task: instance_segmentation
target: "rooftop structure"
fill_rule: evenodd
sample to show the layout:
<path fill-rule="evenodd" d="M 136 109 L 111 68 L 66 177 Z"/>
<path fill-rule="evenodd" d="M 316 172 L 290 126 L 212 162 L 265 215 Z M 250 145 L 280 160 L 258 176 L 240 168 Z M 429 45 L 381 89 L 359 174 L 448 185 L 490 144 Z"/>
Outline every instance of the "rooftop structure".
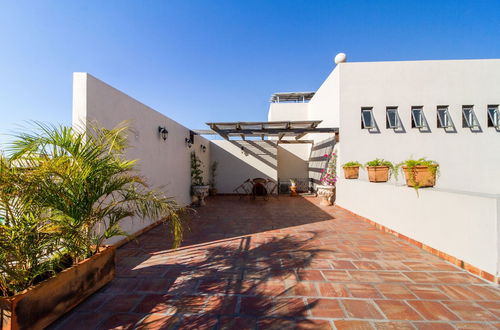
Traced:
<path fill-rule="evenodd" d="M 307 102 L 311 100 L 315 93 L 316 92 L 289 92 L 285 93 L 274 93 L 271 97 L 270 102 L 276 103 L 291 102 L 303 102 L 303 103 Z"/>

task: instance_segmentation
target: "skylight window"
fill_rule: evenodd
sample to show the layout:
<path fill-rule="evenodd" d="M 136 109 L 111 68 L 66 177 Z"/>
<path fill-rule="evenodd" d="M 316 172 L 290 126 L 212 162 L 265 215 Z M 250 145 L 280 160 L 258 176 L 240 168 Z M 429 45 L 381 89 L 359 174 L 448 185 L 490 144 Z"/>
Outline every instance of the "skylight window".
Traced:
<path fill-rule="evenodd" d="M 466 105 L 462 107 L 462 127 L 467 128 L 474 128 L 479 127 L 479 124 L 473 109 L 473 105 Z"/>
<path fill-rule="evenodd" d="M 372 108 L 371 107 L 369 108 L 362 108 L 361 111 L 361 128 L 364 129 L 370 129 L 375 128 L 375 122 L 374 120 Z"/>
<path fill-rule="evenodd" d="M 386 128 L 389 128 L 396 129 L 400 127 L 400 125 L 397 107 L 387 107 L 386 110 Z"/>
<path fill-rule="evenodd" d="M 500 128 L 500 117 L 499 106 L 497 105 L 489 105 L 488 108 L 488 127 L 491 127 Z"/>
<path fill-rule="evenodd" d="M 422 106 L 415 106 L 411 108 L 411 110 L 412 128 L 424 128 L 425 126 L 423 108 Z"/>
<path fill-rule="evenodd" d="M 452 127 L 452 123 L 450 115 L 448 110 L 448 106 L 438 106 L 437 109 L 437 120 L 438 118 L 437 127 L 440 128 L 448 128 Z"/>

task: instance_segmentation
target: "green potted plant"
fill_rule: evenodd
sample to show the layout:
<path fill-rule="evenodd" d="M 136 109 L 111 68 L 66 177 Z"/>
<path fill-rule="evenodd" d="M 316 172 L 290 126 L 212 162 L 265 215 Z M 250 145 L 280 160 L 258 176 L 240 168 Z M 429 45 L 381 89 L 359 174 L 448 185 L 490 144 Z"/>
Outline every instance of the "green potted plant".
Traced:
<path fill-rule="evenodd" d="M 297 190 L 296 179 L 290 179 L 290 184 L 291 182 L 290 189 L 290 196 L 295 197 L 293 196 L 298 196 Z"/>
<path fill-rule="evenodd" d="M 202 165 L 203 167 L 203 162 L 199 158 L 194 151 L 191 154 L 191 191 L 194 198 L 193 204 L 197 206 L 201 206 L 205 205 L 205 198 L 208 194 L 210 186 L 205 184 L 204 183 L 202 173 L 203 175 Z"/>
<path fill-rule="evenodd" d="M 377 159 L 370 161 L 365 164 L 368 172 L 369 182 L 387 182 L 389 179 L 391 174 L 394 173 L 394 165 L 389 161 L 382 159 Z"/>
<path fill-rule="evenodd" d="M 112 280 L 115 274 L 115 247 L 105 245 L 105 240 L 115 236 L 128 235 L 119 227 L 122 220 L 132 217 L 148 218 L 170 222 L 174 239 L 174 246 L 178 246 L 182 235 L 182 227 L 179 216 L 180 209 L 173 200 L 154 190 L 150 190 L 144 180 L 135 170 L 135 161 L 125 159 L 127 127 L 123 126 L 111 130 L 95 127 L 88 127 L 84 130 L 75 130 L 69 127 L 58 127 L 38 125 L 38 133 L 22 132 L 11 144 L 8 157 L 0 154 L 0 222 L 0 309 L 2 329 L 42 329 Z"/>
<path fill-rule="evenodd" d="M 432 160 L 428 160 L 424 158 L 421 158 L 416 160 L 412 159 L 405 160 L 403 163 L 398 164 L 398 168 L 401 167 L 404 173 L 406 181 L 407 186 L 415 188 L 418 193 L 418 189 L 422 187 L 433 187 L 435 184 L 439 169 L 439 164 Z"/>
<path fill-rule="evenodd" d="M 217 161 L 213 161 L 210 167 L 210 179 L 209 186 L 210 184 L 209 194 L 210 196 L 214 196 L 217 195 L 216 180 L 216 173 L 218 165 L 218 163 Z"/>
<path fill-rule="evenodd" d="M 358 179 L 359 175 L 359 170 L 360 166 L 362 169 L 362 164 L 357 161 L 351 161 L 342 165 L 344 171 L 344 175 L 345 179 Z"/>

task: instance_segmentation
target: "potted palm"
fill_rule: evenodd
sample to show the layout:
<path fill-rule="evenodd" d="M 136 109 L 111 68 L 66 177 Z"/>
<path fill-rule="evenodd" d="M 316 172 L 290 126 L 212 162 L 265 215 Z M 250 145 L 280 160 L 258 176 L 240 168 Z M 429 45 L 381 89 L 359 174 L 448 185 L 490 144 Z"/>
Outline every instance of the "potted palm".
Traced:
<path fill-rule="evenodd" d="M 351 161 L 346 163 L 341 167 L 343 167 L 345 179 L 358 179 L 359 175 L 359 168 L 363 165 L 357 161 Z"/>
<path fill-rule="evenodd" d="M 422 187 L 432 187 L 435 185 L 439 167 L 438 163 L 432 160 L 428 160 L 424 158 L 421 158 L 416 160 L 410 159 L 406 160 L 398 165 L 398 167 L 401 167 L 404 173 L 406 181 L 407 186 L 415 188 L 417 190 Z"/>
<path fill-rule="evenodd" d="M 193 199 L 194 197 L 193 205 L 197 206 L 201 206 L 205 205 L 205 198 L 208 194 L 210 186 L 205 184 L 204 183 L 202 174 L 203 174 L 202 168 L 203 164 L 201 160 L 197 156 L 194 150 L 191 154 L 191 184 L 192 182 L 191 188 Z"/>
<path fill-rule="evenodd" d="M 382 159 L 377 159 L 370 161 L 365 164 L 368 172 L 369 182 L 386 182 L 389 180 L 390 176 L 394 171 L 394 165 L 389 161 Z"/>
<path fill-rule="evenodd" d="M 293 197 L 298 196 L 297 190 L 296 179 L 290 179 L 290 184 L 291 182 L 290 189 L 290 196 L 292 196 Z"/>
<path fill-rule="evenodd" d="M 121 230 L 120 223 L 130 217 L 161 219 L 170 222 L 176 247 L 181 242 L 182 228 L 179 217 L 180 210 L 174 202 L 160 192 L 149 189 L 145 181 L 135 171 L 134 162 L 124 159 L 127 127 L 123 126 L 110 130 L 94 127 L 79 131 L 66 127 L 39 126 L 39 133 L 21 133 L 12 144 L 10 156 L 0 156 L 0 216 L 2 220 L 0 226 L 0 312 L 2 316 L 2 329 L 43 329 L 114 278 L 114 247 L 103 245 L 106 239 L 119 235 L 127 235 Z"/>

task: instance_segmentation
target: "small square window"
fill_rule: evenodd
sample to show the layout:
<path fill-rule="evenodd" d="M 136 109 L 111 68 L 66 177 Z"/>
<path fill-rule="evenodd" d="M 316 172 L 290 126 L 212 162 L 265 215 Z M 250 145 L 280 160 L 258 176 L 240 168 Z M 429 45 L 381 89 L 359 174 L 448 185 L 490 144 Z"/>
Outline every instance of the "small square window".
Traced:
<path fill-rule="evenodd" d="M 371 107 L 369 108 L 362 108 L 361 111 L 361 128 L 364 129 L 371 129 L 375 127 L 375 121 L 374 121 L 372 108 Z"/>
<path fill-rule="evenodd" d="M 386 128 L 390 128 L 395 129 L 399 128 L 399 119 L 397 107 L 387 107 L 386 110 Z"/>
<path fill-rule="evenodd" d="M 448 106 L 438 106 L 437 109 L 437 120 L 438 118 L 437 127 L 440 128 L 450 128 L 452 125 L 451 119 L 448 110 Z"/>
<path fill-rule="evenodd" d="M 421 106 L 413 106 L 411 109 L 412 128 L 423 128 L 425 127 L 424 122 L 424 118 L 423 107 Z"/>
<path fill-rule="evenodd" d="M 488 127 L 491 127 L 500 128 L 500 117 L 499 106 L 497 105 L 489 105 L 488 108 Z"/>
<path fill-rule="evenodd" d="M 472 105 L 467 105 L 462 107 L 462 127 L 467 128 L 474 128 L 479 126 L 478 121 L 475 115 Z"/>

